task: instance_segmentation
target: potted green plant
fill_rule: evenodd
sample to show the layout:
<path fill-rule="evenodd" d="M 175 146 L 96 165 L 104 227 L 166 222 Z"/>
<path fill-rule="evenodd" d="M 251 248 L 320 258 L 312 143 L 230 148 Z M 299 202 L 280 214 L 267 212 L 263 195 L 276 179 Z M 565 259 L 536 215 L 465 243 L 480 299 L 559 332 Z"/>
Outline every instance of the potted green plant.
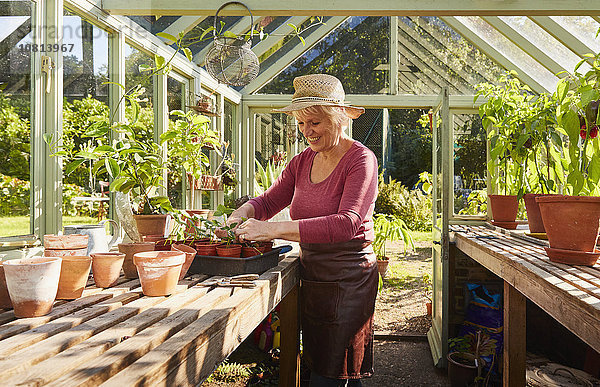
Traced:
<path fill-rule="evenodd" d="M 555 190 L 562 178 L 560 172 L 562 168 L 560 154 L 557 150 L 561 145 L 561 139 L 555 130 L 556 125 L 554 96 L 543 94 L 535 96 L 527 85 L 522 84 L 516 77 L 516 72 L 512 71 L 500 77 L 498 85 L 488 84 L 480 84 L 475 98 L 484 97 L 488 100 L 479 107 L 479 113 L 482 118 L 482 124 L 487 130 L 490 149 L 490 158 L 488 168 L 492 185 L 499 194 L 489 195 L 494 224 L 507 228 L 516 228 L 516 221 L 519 199 L 527 193 L 547 193 Z"/>
<path fill-rule="evenodd" d="M 175 110 L 170 112 L 171 115 L 178 117 L 177 121 L 165 132 L 161 136 L 161 143 L 168 143 L 171 154 L 180 162 L 186 172 L 191 189 L 191 203 L 195 203 L 194 197 L 196 189 L 201 187 L 198 183 L 203 181 L 209 175 L 210 169 L 210 160 L 206 150 L 209 149 L 214 150 L 220 156 L 222 156 L 221 150 L 225 144 L 221 140 L 219 133 L 211 128 L 210 124 L 211 122 L 210 118 L 204 115 L 198 114 L 192 111 L 184 112 L 180 110 Z"/>
<path fill-rule="evenodd" d="M 566 178 L 563 193 L 571 194 L 536 199 L 539 204 L 550 247 L 545 250 L 552 261 L 569 264 L 594 265 L 600 255 L 595 248 L 598 237 L 598 223 L 600 219 L 600 157 L 600 141 L 597 136 L 599 119 L 598 114 L 600 102 L 600 52 L 594 55 L 590 54 L 576 66 L 573 74 L 569 74 L 558 83 L 556 93 L 558 104 L 556 114 L 560 132 L 569 139 L 562 155 Z M 591 69 L 584 74 L 576 72 L 585 61 L 591 64 Z"/>
<path fill-rule="evenodd" d="M 483 379 L 482 373 L 485 362 L 482 357 L 487 356 L 495 356 L 496 346 L 496 340 L 491 338 L 489 335 L 480 330 L 475 333 L 469 333 L 465 335 L 449 339 L 449 352 L 447 356 L 448 364 L 448 373 L 452 386 L 464 386 L 471 385 L 475 381 L 483 381 L 488 378 L 490 373 Z M 491 371 L 493 364 L 489 364 L 489 370 Z"/>
<path fill-rule="evenodd" d="M 408 227 L 404 221 L 395 215 L 385 214 L 375 214 L 374 219 L 374 229 L 375 237 L 372 245 L 377 258 L 378 268 L 380 275 L 384 278 L 386 274 L 389 262 L 389 258 L 386 254 L 386 242 L 390 241 L 404 240 L 404 254 L 407 250 L 407 245 L 410 245 L 412 250 L 414 250 L 414 243 Z"/>

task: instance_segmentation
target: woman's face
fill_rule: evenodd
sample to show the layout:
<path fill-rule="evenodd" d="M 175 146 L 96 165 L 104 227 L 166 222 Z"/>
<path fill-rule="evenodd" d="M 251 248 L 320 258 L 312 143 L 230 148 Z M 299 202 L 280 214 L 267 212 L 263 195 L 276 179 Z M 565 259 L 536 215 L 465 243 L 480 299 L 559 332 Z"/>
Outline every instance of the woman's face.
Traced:
<path fill-rule="evenodd" d="M 340 140 L 342 131 L 341 128 L 334 127 L 327 116 L 320 114 L 303 114 L 302 117 L 297 117 L 298 125 L 299 129 L 307 140 L 312 150 L 316 152 L 321 152 L 329 150 L 336 146 Z"/>

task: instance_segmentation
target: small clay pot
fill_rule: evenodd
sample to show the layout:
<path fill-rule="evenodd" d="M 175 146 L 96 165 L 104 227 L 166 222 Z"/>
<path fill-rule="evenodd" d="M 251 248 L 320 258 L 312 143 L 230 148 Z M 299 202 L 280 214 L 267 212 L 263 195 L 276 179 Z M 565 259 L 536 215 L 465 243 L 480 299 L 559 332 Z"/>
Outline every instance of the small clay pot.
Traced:
<path fill-rule="evenodd" d="M 171 247 L 172 251 L 179 251 L 185 253 L 186 257 L 185 261 L 182 266 L 180 275 L 179 280 L 183 279 L 187 273 L 197 253 L 196 250 L 191 247 L 184 244 L 173 244 Z"/>
<path fill-rule="evenodd" d="M 256 242 L 259 246 L 260 247 L 264 247 L 263 252 L 266 252 L 264 253 L 271 251 L 273 247 L 273 241 L 264 241 L 262 242 Z"/>
<path fill-rule="evenodd" d="M 56 235 L 52 234 L 44 235 L 44 247 L 47 249 L 59 250 L 74 249 L 80 249 L 88 247 L 89 236 L 82 234 Z"/>
<path fill-rule="evenodd" d="M 115 285 L 120 275 L 121 270 L 126 255 L 122 253 L 110 253 L 92 253 L 92 270 L 95 283 L 97 287 L 107 288 Z"/>
<path fill-rule="evenodd" d="M 4 269 L 3 264 L 2 266 L 2 261 L 0 261 L 0 308 L 3 309 L 8 309 L 12 308 L 12 304 L 10 298 L 5 278 Z"/>
<path fill-rule="evenodd" d="M 232 257 L 237 258 L 241 257 L 242 247 L 240 244 L 232 244 L 228 245 L 224 244 L 219 244 L 221 245 L 216 246 L 217 254 L 218 256 L 225 257 Z"/>
<path fill-rule="evenodd" d="M 251 257 L 263 254 L 266 247 L 267 246 L 254 245 L 256 246 L 242 246 L 242 254 L 241 256 L 245 258 L 250 257 Z"/>
<path fill-rule="evenodd" d="M 79 298 L 82 294 L 88 279 L 92 261 L 91 257 L 87 256 L 66 256 L 62 258 L 62 262 L 58 290 L 56 298 L 70 300 Z"/>
<path fill-rule="evenodd" d="M 199 243 L 195 244 L 195 248 L 197 252 L 198 255 L 209 256 L 216 256 L 217 254 L 216 248 L 219 244 L 220 243 L 211 242 L 209 243 Z"/>
<path fill-rule="evenodd" d="M 155 242 L 137 242 L 133 243 L 123 243 L 118 245 L 119 252 L 124 253 L 125 257 L 123 264 L 123 270 L 126 278 L 133 279 L 138 278 L 138 274 L 137 269 L 133 262 L 133 256 L 135 253 L 149 251 L 154 251 L 155 246 Z"/>
<path fill-rule="evenodd" d="M 147 296 L 166 296 L 173 293 L 177 285 L 181 271 L 182 266 L 185 261 L 186 257 L 185 253 L 178 251 L 153 251 L 151 252 L 143 252 L 134 254 L 134 264 L 136 265 L 142 288 L 143 294 Z"/>
<path fill-rule="evenodd" d="M 3 263 L 8 291 L 13 305 L 15 317 L 24 318 L 43 316 L 51 311 L 57 293 L 60 275 L 62 259 L 57 257 L 38 257 L 40 258 L 19 259 L 4 261 Z"/>
<path fill-rule="evenodd" d="M 75 249 L 45 249 L 44 252 L 44 256 L 48 257 L 52 257 L 75 256 L 86 256 L 87 252 L 87 247 L 83 248 Z"/>
<path fill-rule="evenodd" d="M 138 231 L 142 236 L 153 235 L 160 235 L 162 236 L 170 234 L 170 227 L 172 226 L 170 220 L 170 214 L 159 214 L 157 215 L 134 215 Z"/>
<path fill-rule="evenodd" d="M 387 272 L 389 263 L 389 259 L 385 258 L 387 259 L 378 259 L 377 261 L 378 271 L 382 279 L 386 277 Z"/>
<path fill-rule="evenodd" d="M 499 222 L 511 222 L 515 221 L 518 211 L 518 197 L 515 195 L 488 195 L 492 212 L 493 220 Z"/>

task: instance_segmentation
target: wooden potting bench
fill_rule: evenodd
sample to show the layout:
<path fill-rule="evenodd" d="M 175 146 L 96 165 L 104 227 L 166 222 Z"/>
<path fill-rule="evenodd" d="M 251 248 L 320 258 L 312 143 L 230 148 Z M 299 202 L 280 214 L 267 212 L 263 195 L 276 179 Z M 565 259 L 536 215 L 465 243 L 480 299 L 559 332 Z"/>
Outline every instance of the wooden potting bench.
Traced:
<path fill-rule="evenodd" d="M 533 302 L 595 350 L 600 352 L 600 264 L 592 267 L 564 265 L 550 261 L 543 248 L 548 242 L 525 236 L 522 232 L 509 231 L 489 226 L 463 226 L 453 225 L 451 229 L 450 240 L 454 242 L 457 248 L 498 276 L 504 281 L 504 344 L 503 367 L 503 386 L 517 387 L 526 385 L 526 298 Z"/>
<path fill-rule="evenodd" d="M 299 345 L 298 300 L 299 267 L 297 253 L 293 252 L 281 257 L 279 265 L 261 275 L 255 288 L 204 287 L 202 283 L 219 277 L 192 275 L 179 282 L 176 293 L 168 297 L 148 297 L 143 295 L 138 280 L 128 280 L 122 277 L 119 284 L 111 288 L 101 289 L 91 286 L 87 287 L 82 298 L 71 301 L 57 301 L 51 313 L 42 317 L 16 319 L 12 311 L 0 311 L 0 385 L 60 385 L 64 386 L 89 385 L 109 385 L 121 387 L 135 385 L 196 385 L 210 375 L 218 364 L 227 357 L 280 302 L 281 335 L 280 386 L 296 386 L 299 381 Z"/>

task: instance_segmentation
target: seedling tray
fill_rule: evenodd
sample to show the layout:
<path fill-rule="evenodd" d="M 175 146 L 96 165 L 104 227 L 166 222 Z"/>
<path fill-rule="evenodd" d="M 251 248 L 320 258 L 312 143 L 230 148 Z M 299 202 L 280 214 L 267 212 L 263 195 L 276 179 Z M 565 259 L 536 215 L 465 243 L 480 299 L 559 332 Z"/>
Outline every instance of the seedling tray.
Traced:
<path fill-rule="evenodd" d="M 260 255 L 244 258 L 239 258 L 215 256 L 196 255 L 195 259 L 189 269 L 188 274 L 196 274 L 219 275 L 230 276 L 244 274 L 260 274 L 273 267 L 277 266 L 279 259 L 279 255 L 291 251 L 292 247 L 290 245 L 276 246 L 270 251 Z"/>

